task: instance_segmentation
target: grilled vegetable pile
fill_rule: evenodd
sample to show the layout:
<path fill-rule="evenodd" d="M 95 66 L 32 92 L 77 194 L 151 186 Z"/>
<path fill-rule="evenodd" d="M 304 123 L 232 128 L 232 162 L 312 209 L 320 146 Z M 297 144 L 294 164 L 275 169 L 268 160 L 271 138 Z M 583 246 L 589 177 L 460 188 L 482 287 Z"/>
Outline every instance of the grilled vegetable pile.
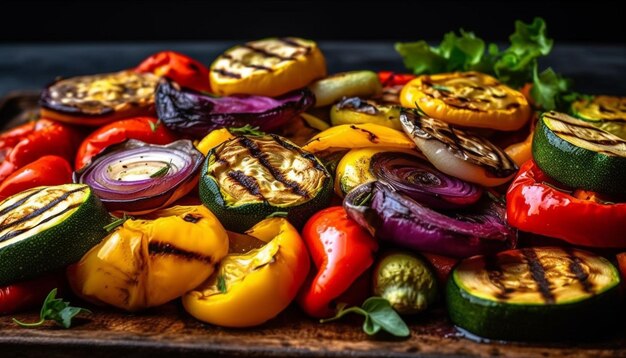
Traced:
<path fill-rule="evenodd" d="M 408 337 L 412 331 L 403 320 L 428 315 L 432 307 L 446 307 L 451 321 L 462 330 L 485 338 L 535 341 L 585 339 L 609 332 L 625 305 L 619 288 L 626 272 L 626 98 L 572 93 L 566 80 L 550 70 L 539 72 L 537 59 L 548 54 L 552 45 L 541 18 L 529 24 L 518 22 L 509 47 L 488 46 L 471 32 L 451 33 L 435 48 L 422 41 L 396 45 L 411 73 L 356 71 L 328 74 L 322 49 L 313 41 L 294 37 L 272 38 L 248 42 L 228 49 L 208 66 L 177 52 L 166 51 L 149 56 L 134 69 L 58 80 L 42 91 L 40 119 L 0 133 L 0 313 L 29 309 L 41 301 L 66 311 L 41 314 L 67 328 L 80 310 L 54 297 L 70 293 L 89 303 L 134 312 L 180 300 L 185 312 L 204 323 L 227 327 L 254 327 L 271 320 L 293 303 L 312 318 L 328 324 L 352 312 L 364 317 L 363 332 Z"/>

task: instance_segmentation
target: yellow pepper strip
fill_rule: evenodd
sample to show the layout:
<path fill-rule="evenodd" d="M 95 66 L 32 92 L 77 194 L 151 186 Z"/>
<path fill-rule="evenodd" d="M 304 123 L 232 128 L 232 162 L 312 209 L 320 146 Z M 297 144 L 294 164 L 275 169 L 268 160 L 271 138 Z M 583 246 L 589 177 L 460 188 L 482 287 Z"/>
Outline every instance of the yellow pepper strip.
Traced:
<path fill-rule="evenodd" d="M 198 150 L 205 156 L 207 156 L 207 154 L 211 149 L 224 142 L 234 137 L 227 128 L 220 128 L 212 131 L 203 138 L 199 143 L 195 145 Z"/>
<path fill-rule="evenodd" d="M 335 193 L 341 197 L 343 197 L 356 186 L 376 179 L 369 169 L 372 156 L 377 153 L 386 152 L 401 152 L 423 157 L 417 150 L 399 148 L 383 147 L 370 147 L 364 148 L 352 149 L 342 157 L 337 166 L 334 185 Z"/>
<path fill-rule="evenodd" d="M 215 264 L 228 254 L 228 237 L 225 230 L 214 215 L 203 206 L 176 206 L 151 213 L 149 219 L 129 219 L 107 236 L 101 243 L 90 250 L 79 262 L 68 269 L 68 278 L 73 291 L 79 296 L 89 301 L 107 304 L 129 311 L 135 311 L 163 304 L 181 296 L 207 279 L 213 273 Z"/>
<path fill-rule="evenodd" d="M 524 141 L 510 145 L 505 149 L 506 154 L 520 167 L 528 160 L 532 159 L 532 145 L 533 133 L 532 131 Z"/>
<path fill-rule="evenodd" d="M 415 143 L 402 132 L 397 130 L 380 125 L 371 123 L 363 124 L 346 124 L 332 127 L 314 136 L 302 149 L 313 153 L 322 151 L 330 148 L 337 149 L 347 149 L 373 147 L 387 147 L 411 149 L 416 147 Z"/>
<path fill-rule="evenodd" d="M 311 114 L 305 113 L 301 113 L 300 115 L 308 125 L 309 126 L 319 131 L 323 131 L 331 127 L 329 124 L 323 120 Z"/>
<path fill-rule="evenodd" d="M 285 218 L 270 218 L 260 222 L 245 233 L 267 243 L 262 247 L 243 254 L 231 254 L 224 258 L 216 272 L 205 282 L 197 288 L 183 296 L 182 303 L 187 312 L 201 321 L 225 327 L 249 327 L 259 325 L 273 318 L 286 308 L 294 298 L 309 272 L 310 262 L 306 248 L 296 229 Z"/>
<path fill-rule="evenodd" d="M 492 77 L 478 72 L 459 72 L 431 75 L 423 75 L 418 77 L 405 85 L 401 92 L 400 99 L 403 107 L 412 108 L 418 107 L 429 116 L 449 123 L 464 126 L 510 131 L 521 129 L 531 116 L 531 109 L 523 94 L 502 84 Z"/>

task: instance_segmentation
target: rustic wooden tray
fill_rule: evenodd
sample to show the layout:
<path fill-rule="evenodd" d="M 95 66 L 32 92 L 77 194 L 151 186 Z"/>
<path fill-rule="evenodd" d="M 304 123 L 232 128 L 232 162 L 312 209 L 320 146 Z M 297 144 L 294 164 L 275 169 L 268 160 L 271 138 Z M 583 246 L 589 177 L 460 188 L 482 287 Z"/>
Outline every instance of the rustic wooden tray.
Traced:
<path fill-rule="evenodd" d="M 38 357 L 44 355 L 49 358 L 71 355 L 95 357 L 112 356 L 128 357 L 193 356 L 237 355 L 290 356 L 343 356 L 370 357 L 390 356 L 439 357 L 484 357 L 491 356 L 526 357 L 626 357 L 626 316 L 622 320 L 624 327 L 609 337 L 586 341 L 533 344 L 479 341 L 466 338 L 450 324 L 442 307 L 437 308 L 425 315 L 413 318 L 408 322 L 412 332 L 410 339 L 402 340 L 385 337 L 372 338 L 362 333 L 358 319 L 328 324 L 320 324 L 306 317 L 295 307 L 291 307 L 269 323 L 254 329 L 227 329 L 204 324 L 187 315 L 178 303 L 172 303 L 138 314 L 129 314 L 106 308 L 90 307 L 94 313 L 78 321 L 69 331 L 50 324 L 34 329 L 18 328 L 10 318 L 15 317 L 23 321 L 38 321 L 38 312 L 29 312 L 12 316 L 0 316 L 0 357 Z M 36 113 L 37 93 L 14 93 L 0 100 L 0 126 L 8 127 L 32 118 Z"/>

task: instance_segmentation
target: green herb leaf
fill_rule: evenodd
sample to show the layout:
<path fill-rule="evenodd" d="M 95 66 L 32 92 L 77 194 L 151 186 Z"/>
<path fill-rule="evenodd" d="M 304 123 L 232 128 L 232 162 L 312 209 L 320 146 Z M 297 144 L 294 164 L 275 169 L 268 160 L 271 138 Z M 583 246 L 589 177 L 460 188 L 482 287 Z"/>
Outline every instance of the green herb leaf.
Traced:
<path fill-rule="evenodd" d="M 51 320 L 55 322 L 59 325 L 65 328 L 70 328 L 74 317 L 82 313 L 91 313 L 91 311 L 83 308 L 70 306 L 69 302 L 64 301 L 60 298 L 56 298 L 57 290 L 55 287 L 48 295 L 44 301 L 40 314 L 40 320 L 32 323 L 25 323 L 13 318 L 13 322 L 22 327 L 30 328 L 39 326 L 47 320 Z"/>
<path fill-rule="evenodd" d="M 405 66 L 416 74 L 427 74 L 456 71 L 467 71 L 479 64 L 485 49 L 485 45 L 483 40 L 475 36 L 472 32 L 468 32 L 461 30 L 459 35 L 452 32 L 446 34 L 438 47 L 431 47 L 425 41 L 421 41 L 410 43 L 396 43 L 395 49 L 403 58 Z"/>
<path fill-rule="evenodd" d="M 327 319 L 320 320 L 320 323 L 325 323 L 337 320 L 349 313 L 355 313 L 364 316 L 363 330 L 366 334 L 371 335 L 378 333 L 381 329 L 397 337 L 407 337 L 411 334 L 407 325 L 392 307 L 388 300 L 381 297 L 369 297 L 360 308 L 355 306 L 347 308 L 345 304 L 338 305 L 338 312 L 334 317 Z"/>
<path fill-rule="evenodd" d="M 260 130 L 259 127 L 252 127 L 251 125 L 247 124 L 245 126 L 241 127 L 232 128 L 228 128 L 228 130 L 231 134 L 236 135 L 247 135 L 262 136 L 266 134 L 266 133 Z"/>
<path fill-rule="evenodd" d="M 110 224 L 104 226 L 103 229 L 107 231 L 108 232 L 110 232 L 114 230 L 118 227 L 122 225 L 123 223 L 129 219 L 134 219 L 134 217 L 130 216 L 129 216 L 125 213 L 123 213 L 123 217 L 122 218 L 118 218 L 114 216 L 111 217 L 114 219 Z"/>
<path fill-rule="evenodd" d="M 227 291 L 226 282 L 224 276 L 220 274 L 220 275 L 217 276 L 217 286 L 218 290 L 222 293 L 226 293 Z"/>
<path fill-rule="evenodd" d="M 150 128 L 152 132 L 156 132 L 156 131 L 161 123 L 160 119 L 155 122 L 149 121 Z"/>
<path fill-rule="evenodd" d="M 167 165 L 163 167 L 158 170 L 152 174 L 151 173 L 150 178 L 159 178 L 165 176 L 169 171 L 171 167 L 171 160 L 170 162 L 165 164 Z"/>
<path fill-rule="evenodd" d="M 538 74 L 538 66 L 534 63 L 533 72 L 533 84 L 530 92 L 536 105 L 544 110 L 565 109 L 566 105 L 565 97 L 570 90 L 571 81 L 562 77 L 549 68 Z"/>

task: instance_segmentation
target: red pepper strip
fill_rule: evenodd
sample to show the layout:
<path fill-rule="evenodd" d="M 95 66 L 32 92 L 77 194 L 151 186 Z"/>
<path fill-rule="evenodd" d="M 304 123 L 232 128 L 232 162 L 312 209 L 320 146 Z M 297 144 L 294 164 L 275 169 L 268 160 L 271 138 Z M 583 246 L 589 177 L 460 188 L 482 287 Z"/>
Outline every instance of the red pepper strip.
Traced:
<path fill-rule="evenodd" d="M 421 254 L 431 265 L 435 272 L 439 286 L 440 287 L 444 287 L 452 270 L 458 261 L 457 259 L 435 254 L 428 253 L 422 252 Z"/>
<path fill-rule="evenodd" d="M 18 169 L 32 162 L 45 155 L 58 155 L 71 162 L 80 139 L 80 134 L 74 129 L 69 126 L 60 123 L 45 119 L 41 119 L 32 124 L 22 126 L 15 130 L 21 134 L 15 135 L 8 134 L 9 142 L 15 143 L 15 146 L 6 146 L 6 156 L 0 165 L 0 181 L 3 181 L 10 175 Z M 16 133 L 13 130 L 8 133 Z"/>
<path fill-rule="evenodd" d="M 66 290 L 67 284 L 64 272 L 54 272 L 29 280 L 11 284 L 0 288 L 0 314 L 8 314 L 36 307 L 40 307 L 46 297 L 52 289 L 57 288 L 60 295 Z"/>
<path fill-rule="evenodd" d="M 19 141 L 27 135 L 33 132 L 35 127 L 35 121 L 31 121 L 29 122 L 18 126 L 0 134 L 0 150 L 7 151 L 14 147 Z"/>
<path fill-rule="evenodd" d="M 75 161 L 75 169 L 79 170 L 89 163 L 93 157 L 102 151 L 107 147 L 114 144 L 120 143 L 128 139 L 136 139 L 148 143 L 162 145 L 171 143 L 178 138 L 173 134 L 155 118 L 147 117 L 138 117 L 113 122 L 98 129 L 91 133 L 81 144 L 78 150 Z"/>
<path fill-rule="evenodd" d="M 377 243 L 372 236 L 351 219 L 350 220 L 342 206 L 334 206 L 323 210 L 312 216 L 303 228 L 302 237 L 309 250 L 314 264 L 318 272 L 311 282 L 305 283 L 298 298 L 299 304 L 308 315 L 318 318 L 324 318 L 331 317 L 336 313 L 333 306 L 338 298 L 349 289 L 352 284 L 374 263 L 374 254 L 378 247 Z"/>
<path fill-rule="evenodd" d="M 555 184 L 539 168 L 533 160 L 528 160 L 522 167 L 507 192 L 507 218 L 510 225 L 524 231 L 560 239 L 575 245 L 603 248 L 626 248 L 626 203 L 611 204 L 578 198 L 564 191 L 556 189 Z"/>
<path fill-rule="evenodd" d="M 404 85 L 416 77 L 415 75 L 411 74 L 399 73 L 395 73 L 391 71 L 379 71 L 378 74 L 379 79 L 384 88 L 385 87 L 400 85 Z"/>
<path fill-rule="evenodd" d="M 40 158 L 15 171 L 0 184 L 0 200 L 4 200 L 8 197 L 25 190 L 39 186 L 48 186 L 72 183 L 72 169 L 67 160 L 61 157 L 53 155 L 40 157 Z"/>
<path fill-rule="evenodd" d="M 209 77 L 209 70 L 199 62 L 179 53 L 171 51 L 164 51 L 153 55 L 144 60 L 135 70 L 138 72 L 148 72 L 153 73 L 158 76 L 169 78 L 184 87 L 190 88 L 198 91 L 211 92 Z"/>

